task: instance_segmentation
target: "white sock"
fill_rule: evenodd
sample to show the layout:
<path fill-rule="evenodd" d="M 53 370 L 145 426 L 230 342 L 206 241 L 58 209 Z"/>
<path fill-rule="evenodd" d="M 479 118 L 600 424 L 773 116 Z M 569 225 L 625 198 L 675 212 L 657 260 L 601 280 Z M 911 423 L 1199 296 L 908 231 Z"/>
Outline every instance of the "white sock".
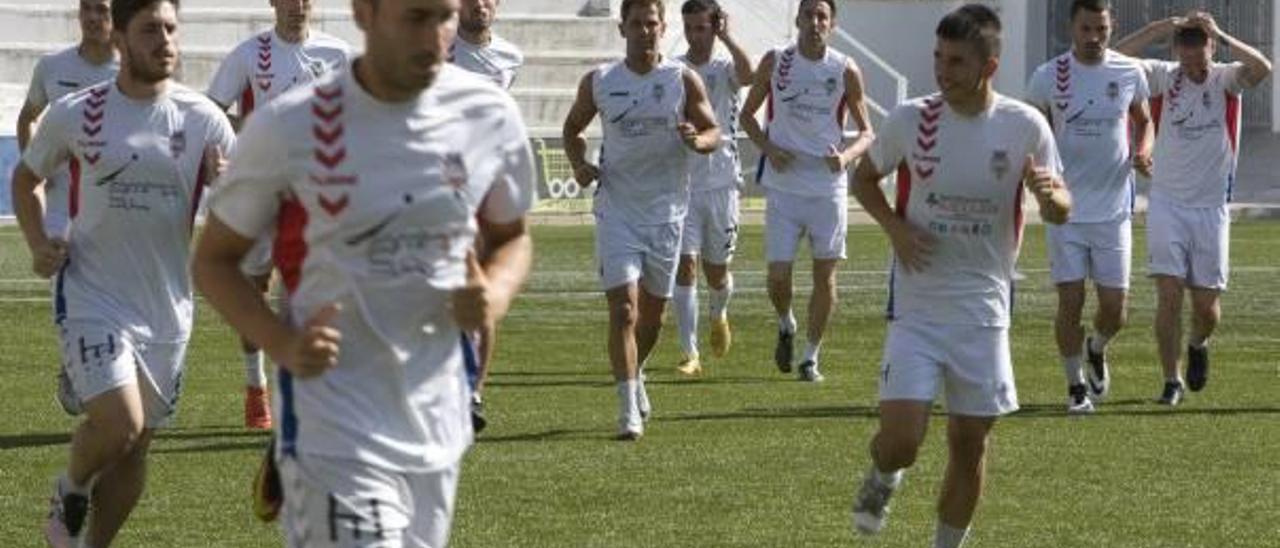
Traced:
<path fill-rule="evenodd" d="M 1105 350 L 1106 346 L 1110 339 L 1110 337 L 1095 332 L 1090 339 L 1090 351 L 1096 354 L 1102 354 Z"/>
<path fill-rule="evenodd" d="M 620 408 L 620 416 L 629 418 L 638 414 L 638 403 L 636 398 L 639 386 L 639 379 L 630 379 L 617 382 L 617 390 L 619 398 Z"/>
<path fill-rule="evenodd" d="M 809 342 L 806 346 L 801 362 L 811 361 L 817 364 L 821 346 L 821 342 L 815 343 Z"/>
<path fill-rule="evenodd" d="M 1189 339 L 1190 346 L 1199 349 L 1207 347 L 1209 340 L 1208 338 L 1199 338 L 1193 334 Z"/>
<path fill-rule="evenodd" d="M 710 315 L 713 319 L 724 319 L 727 315 L 727 308 L 732 296 L 734 289 L 734 280 L 731 273 L 727 273 L 725 286 L 721 289 L 711 288 L 709 291 L 710 297 L 709 301 Z"/>
<path fill-rule="evenodd" d="M 879 470 L 873 463 L 870 474 L 874 480 L 882 485 L 896 490 L 901 483 L 904 476 L 904 470 L 901 469 L 886 473 Z"/>
<path fill-rule="evenodd" d="M 785 315 L 779 317 L 779 330 L 788 333 L 795 333 L 797 328 L 797 323 L 794 315 L 792 311 L 788 310 Z"/>
<path fill-rule="evenodd" d="M 678 331 L 678 338 L 681 350 L 687 357 L 697 354 L 697 327 L 698 319 L 697 290 L 696 286 L 686 286 L 676 285 L 673 294 L 673 305 Z"/>
<path fill-rule="evenodd" d="M 1078 355 L 1070 357 L 1063 357 L 1063 366 L 1066 379 L 1069 385 L 1085 384 L 1084 375 L 1082 364 L 1082 355 Z"/>
<path fill-rule="evenodd" d="M 245 352 L 243 356 L 245 371 L 246 386 L 257 388 L 265 388 L 267 384 L 267 380 L 265 372 L 263 351 L 259 350 L 251 353 Z"/>
<path fill-rule="evenodd" d="M 935 535 L 934 548 L 960 548 L 966 539 L 969 529 L 965 528 L 961 529 L 952 527 L 940 521 L 937 524 Z"/>

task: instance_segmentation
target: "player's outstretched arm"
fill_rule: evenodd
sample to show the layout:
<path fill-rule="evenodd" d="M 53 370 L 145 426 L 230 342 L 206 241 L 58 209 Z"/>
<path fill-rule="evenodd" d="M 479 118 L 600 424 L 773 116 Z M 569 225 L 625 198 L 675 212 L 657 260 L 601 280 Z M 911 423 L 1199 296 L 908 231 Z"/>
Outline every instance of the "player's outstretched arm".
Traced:
<path fill-rule="evenodd" d="M 1222 30 L 1211 15 L 1206 12 L 1199 11 L 1191 14 L 1186 18 L 1186 24 L 1199 26 L 1208 34 L 1215 37 L 1230 47 L 1232 57 L 1243 64 L 1243 69 L 1238 76 L 1238 81 L 1244 88 L 1253 88 L 1272 73 L 1272 66 L 1269 60 L 1257 49 L 1229 34 Z"/>
<path fill-rule="evenodd" d="M 527 279 L 532 266 L 532 254 L 533 246 L 525 218 L 521 217 L 518 221 L 507 223 L 495 223 L 479 218 L 480 230 L 485 249 L 490 250 L 482 263 L 473 252 L 467 258 L 467 284 L 461 289 L 454 292 L 453 301 L 455 320 L 463 330 L 492 329 L 509 311 L 512 303 Z"/>
<path fill-rule="evenodd" d="M 1024 168 L 1022 182 L 1035 198 L 1038 203 L 1042 219 L 1047 223 L 1061 225 L 1068 221 L 1071 205 L 1070 195 L 1061 179 L 1050 170 L 1037 164 L 1034 156 L 1028 154 Z"/>
<path fill-rule="evenodd" d="M 300 378 L 313 377 L 337 365 L 341 334 L 329 324 L 340 311 L 335 304 L 319 310 L 301 329 L 292 328 L 272 312 L 262 295 L 248 278 L 241 273 L 239 265 L 254 243 L 253 239 L 242 236 L 230 228 L 214 214 L 210 214 L 198 242 L 192 266 L 195 284 L 210 304 L 238 333 L 264 350 L 272 360 Z"/>
<path fill-rule="evenodd" d="M 1154 142 L 1154 125 L 1150 115 L 1149 102 L 1145 99 L 1131 104 L 1129 110 L 1129 117 L 1133 125 L 1133 129 L 1136 139 L 1134 146 L 1132 163 L 1135 170 L 1145 177 L 1152 177 L 1153 162 L 1152 162 Z"/>
<path fill-rule="evenodd" d="M 889 237 L 897 263 L 909 272 L 917 272 L 929 267 L 929 257 L 936 240 L 926 232 L 916 228 L 892 210 L 879 183 L 887 173 L 881 173 L 869 156 L 863 156 L 856 169 L 852 189 L 854 197 L 864 209 L 882 228 Z"/>
<path fill-rule="evenodd" d="M 594 182 L 599 176 L 599 168 L 586 160 L 587 143 L 583 134 L 599 111 L 594 101 L 593 80 L 594 72 L 588 72 L 581 80 L 575 100 L 564 122 L 562 133 L 564 149 L 576 180 L 581 187 L 585 188 Z"/>
<path fill-rule="evenodd" d="M 682 138 L 690 149 L 702 154 L 707 154 L 715 150 L 720 145 L 721 133 L 716 121 L 714 112 L 708 100 L 705 87 L 700 77 L 695 72 L 685 67 L 682 71 L 682 77 L 685 94 L 684 116 L 687 122 L 680 125 L 679 129 Z"/>
<path fill-rule="evenodd" d="M 855 63 L 849 59 L 844 72 L 845 94 L 846 104 L 850 106 L 849 114 L 858 130 L 859 134 L 855 140 L 844 147 L 841 153 L 842 168 L 855 161 L 869 149 L 875 137 L 870 121 L 866 102 L 862 75 Z"/>
<path fill-rule="evenodd" d="M 784 171 L 793 159 L 793 155 L 788 151 L 772 143 L 764 131 L 756 117 L 758 112 L 768 98 L 771 91 L 771 77 L 775 61 L 775 53 L 771 50 L 762 59 L 755 72 L 754 81 L 739 115 L 739 121 L 744 131 L 761 152 L 767 157 L 772 167 L 779 171 Z"/>
<path fill-rule="evenodd" d="M 1178 26 L 1185 22 L 1186 17 L 1171 17 L 1151 22 L 1132 34 L 1126 36 L 1115 43 L 1114 48 L 1118 52 L 1131 56 L 1138 56 L 1151 44 L 1163 41 L 1171 37 Z"/>
<path fill-rule="evenodd" d="M 20 153 L 25 152 L 26 149 L 36 128 L 36 124 L 44 108 L 38 108 L 29 102 L 25 102 L 19 113 L 17 121 L 16 134 Z"/>
<path fill-rule="evenodd" d="M 15 167 L 11 181 L 11 198 L 19 225 L 32 256 L 34 273 L 46 279 L 56 274 L 65 262 L 67 257 L 67 247 L 65 242 L 49 238 L 45 231 L 43 224 L 45 205 L 43 186 L 45 181 L 32 171 L 25 162 L 19 161 Z"/>

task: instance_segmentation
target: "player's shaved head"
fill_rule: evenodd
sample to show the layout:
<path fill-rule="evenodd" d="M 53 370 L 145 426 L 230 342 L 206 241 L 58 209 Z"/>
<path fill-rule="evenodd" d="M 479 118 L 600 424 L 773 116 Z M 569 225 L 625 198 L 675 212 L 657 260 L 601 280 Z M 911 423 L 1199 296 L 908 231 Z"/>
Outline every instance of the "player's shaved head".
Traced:
<path fill-rule="evenodd" d="M 938 25 L 935 33 L 938 38 L 958 42 L 964 42 L 973 47 L 978 54 L 985 58 L 999 58 L 1001 51 L 1001 23 L 997 14 L 990 7 L 980 4 L 968 4 L 953 11 L 944 17 Z"/>
<path fill-rule="evenodd" d="M 625 22 L 633 8 L 640 8 L 652 6 L 656 7 L 658 13 L 660 18 L 665 18 L 665 5 L 663 0 L 623 0 L 620 9 L 620 17 Z"/>
<path fill-rule="evenodd" d="M 1111 8 L 1111 4 L 1109 0 L 1073 0 L 1070 10 L 1070 17 L 1073 21 L 1079 12 L 1086 11 L 1096 13 L 1110 12 Z"/>
<path fill-rule="evenodd" d="M 129 24 L 139 12 L 152 8 L 155 4 L 166 3 L 172 4 L 175 13 L 180 8 L 179 0 L 117 0 L 111 3 L 111 17 L 113 28 L 123 31 L 127 28 Z"/>

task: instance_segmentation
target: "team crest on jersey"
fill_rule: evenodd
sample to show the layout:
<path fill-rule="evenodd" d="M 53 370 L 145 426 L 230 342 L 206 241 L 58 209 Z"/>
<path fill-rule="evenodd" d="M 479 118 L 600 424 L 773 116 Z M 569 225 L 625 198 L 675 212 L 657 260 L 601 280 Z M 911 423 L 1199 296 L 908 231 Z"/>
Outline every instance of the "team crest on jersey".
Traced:
<path fill-rule="evenodd" d="M 1007 151 L 1002 149 L 998 149 L 993 151 L 990 163 L 991 169 L 997 180 L 1003 179 L 1010 169 L 1010 163 Z"/>
<path fill-rule="evenodd" d="M 317 79 L 324 75 L 327 71 L 327 65 L 321 60 L 311 60 L 306 67 L 313 78 Z"/>
<path fill-rule="evenodd" d="M 651 91 L 654 102 L 661 103 L 666 94 L 665 85 L 660 83 L 655 83 Z"/>
<path fill-rule="evenodd" d="M 461 153 L 457 152 L 450 152 L 445 155 L 442 161 L 443 163 L 441 171 L 444 182 L 454 189 L 455 193 L 461 193 L 467 184 L 468 178 L 468 174 L 464 159 Z"/>
<path fill-rule="evenodd" d="M 172 158 L 176 159 L 184 153 L 186 149 L 186 145 L 185 132 L 182 130 L 178 130 L 171 135 L 169 141 L 169 145 L 171 156 Z"/>
<path fill-rule="evenodd" d="M 1114 102 L 1119 98 L 1120 90 L 1118 82 L 1112 81 L 1107 84 L 1106 94 L 1109 99 Z"/>
<path fill-rule="evenodd" d="M 837 88 L 838 84 L 835 78 L 833 77 L 827 79 L 824 84 L 824 86 L 827 96 L 830 96 L 834 94 Z"/>

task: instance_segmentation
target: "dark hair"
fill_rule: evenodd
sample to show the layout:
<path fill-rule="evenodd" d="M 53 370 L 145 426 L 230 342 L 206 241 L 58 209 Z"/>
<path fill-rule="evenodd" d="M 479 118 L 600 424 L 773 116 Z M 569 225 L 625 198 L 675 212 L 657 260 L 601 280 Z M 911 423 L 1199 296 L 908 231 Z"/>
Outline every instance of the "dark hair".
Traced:
<path fill-rule="evenodd" d="M 128 25 L 139 12 L 162 2 L 167 2 L 173 5 L 176 12 L 179 8 L 179 0 L 113 0 L 111 3 L 111 18 L 114 29 L 123 33 L 127 30 Z"/>
<path fill-rule="evenodd" d="M 657 5 L 660 19 L 665 17 L 665 6 L 663 0 L 623 0 L 620 9 L 620 19 L 625 21 L 632 7 L 641 7 L 649 5 Z"/>
<path fill-rule="evenodd" d="M 691 15 L 709 12 L 713 13 L 718 13 L 722 10 L 717 0 L 686 0 L 682 6 L 681 11 L 682 15 Z"/>
<path fill-rule="evenodd" d="M 837 8 L 835 0 L 818 0 L 828 5 L 831 11 L 833 17 L 837 15 Z M 802 6 L 806 0 L 801 0 L 799 4 Z"/>
<path fill-rule="evenodd" d="M 1186 47 L 1202 47 L 1208 44 L 1210 40 L 1209 34 L 1202 28 L 1198 26 L 1186 26 L 1177 28 L 1174 34 L 1173 41 L 1175 45 Z"/>
<path fill-rule="evenodd" d="M 997 14 L 989 7 L 979 4 L 967 4 L 951 12 L 940 21 L 935 33 L 938 38 L 947 40 L 969 42 L 984 58 L 999 57 L 1001 50 L 1001 23 Z"/>
<path fill-rule="evenodd" d="M 1074 20 L 1078 12 L 1085 10 L 1097 13 L 1102 13 L 1110 11 L 1111 5 L 1110 0 L 1073 0 L 1070 10 L 1070 19 Z"/>

